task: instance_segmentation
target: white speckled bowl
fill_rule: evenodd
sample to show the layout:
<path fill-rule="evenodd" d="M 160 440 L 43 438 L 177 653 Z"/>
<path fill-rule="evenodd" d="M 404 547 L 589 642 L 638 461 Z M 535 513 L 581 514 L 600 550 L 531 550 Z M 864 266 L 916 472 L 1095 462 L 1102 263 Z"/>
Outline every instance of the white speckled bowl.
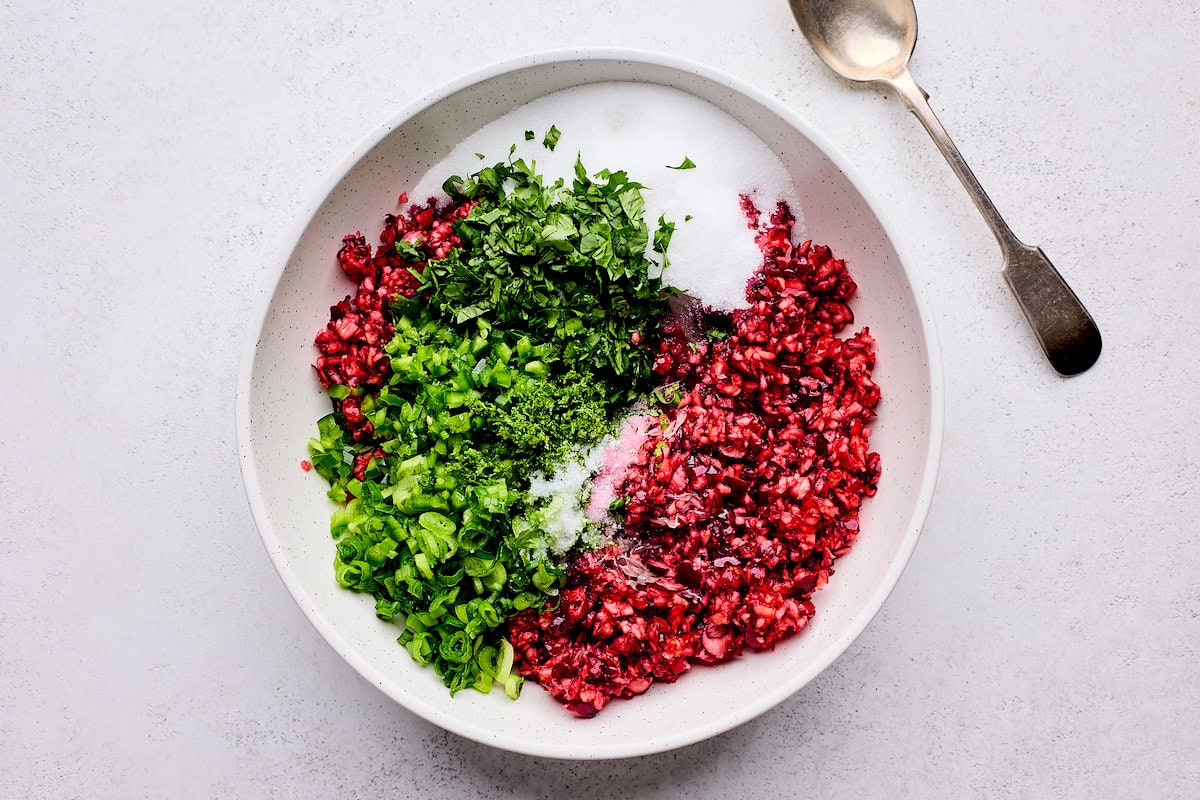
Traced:
<path fill-rule="evenodd" d="M 260 300 L 261 320 L 246 344 L 238 387 L 237 424 L 240 454 L 248 497 L 265 546 L 290 592 L 319 632 L 362 675 L 408 709 L 452 731 L 490 745 L 534 755 L 582 759 L 616 758 L 664 751 L 710 737 L 755 717 L 796 692 L 841 654 L 873 618 L 899 578 L 919 535 L 933 493 L 942 436 L 941 366 L 932 320 L 910 257 L 865 180 L 812 126 L 770 97 L 710 68 L 666 56 L 621 50 L 583 50 L 521 57 L 463 76 L 404 109 L 368 137 L 335 171 L 300 218 Z M 639 699 L 614 702 L 592 721 L 573 718 L 531 682 L 515 704 L 498 691 L 486 696 L 466 690 L 452 699 L 432 671 L 418 667 L 395 641 L 400 629 L 375 619 L 372 598 L 338 588 L 332 570 L 334 547 L 328 532 L 330 510 L 322 478 L 298 468 L 317 421 L 330 407 L 312 374 L 313 336 L 327 318 L 327 307 L 351 291 L 333 257 L 345 232 L 377 232 L 382 214 L 394 207 L 397 190 L 411 185 L 463 138 L 517 106 L 556 90 L 605 81 L 651 82 L 674 87 L 705 99 L 743 123 L 778 153 L 799 186 L 808 232 L 847 260 L 861 289 L 854 305 L 858 323 L 869 325 L 878 342 L 877 380 L 884 395 L 871 442 L 882 457 L 883 475 L 877 496 L 866 503 L 857 547 L 838 563 L 837 575 L 815 598 L 817 614 L 808 628 L 772 653 L 750 655 L 716 668 L 697 667 L 673 685 L 657 685 Z"/>

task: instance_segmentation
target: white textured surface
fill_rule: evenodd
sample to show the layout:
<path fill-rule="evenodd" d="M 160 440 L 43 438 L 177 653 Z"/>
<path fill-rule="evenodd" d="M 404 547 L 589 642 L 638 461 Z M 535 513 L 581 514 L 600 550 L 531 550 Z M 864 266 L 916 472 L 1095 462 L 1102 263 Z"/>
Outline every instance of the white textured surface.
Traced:
<path fill-rule="evenodd" d="M 1088 302 L 1106 335 L 1106 354 L 1089 374 L 1064 382 L 1043 365 L 999 277 L 991 238 L 924 133 L 892 98 L 838 84 L 799 40 L 784 2 L 613 1 L 594 9 L 561 2 L 9 4 L 0 7 L 0 353 L 4 458 L 0 460 L 0 797 L 589 797 L 904 796 L 1189 797 L 1200 783 L 1200 499 L 1196 488 L 1200 327 L 1200 10 L 1186 0 L 1116 4 L 1006 0 L 982 6 L 923 0 L 915 73 L 1016 232 L 1043 246 Z M 647 47 L 703 60 L 757 84 L 802 111 L 877 181 L 918 252 L 945 267 L 927 276 L 947 359 L 947 439 L 938 498 L 913 562 L 882 614 L 840 661 L 791 700 L 741 729 L 673 754 L 623 762 L 569 764 L 512 756 L 461 740 L 418 720 L 355 676 L 310 628 L 277 579 L 249 519 L 234 455 L 232 409 L 236 354 L 250 315 L 250 298 L 287 225 L 333 162 L 390 111 L 443 79 L 524 49 L 607 44 Z"/>

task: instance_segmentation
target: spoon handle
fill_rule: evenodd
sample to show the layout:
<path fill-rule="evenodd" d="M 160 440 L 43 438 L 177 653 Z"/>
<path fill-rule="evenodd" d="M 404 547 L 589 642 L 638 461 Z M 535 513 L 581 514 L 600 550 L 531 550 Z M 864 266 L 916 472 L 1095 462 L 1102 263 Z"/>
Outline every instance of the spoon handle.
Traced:
<path fill-rule="evenodd" d="M 922 123 L 960 180 L 991 229 L 1002 250 L 1004 258 L 1003 274 L 1050 363 L 1058 373 L 1067 376 L 1078 374 L 1090 368 L 1098 359 L 1102 345 L 1100 332 L 1089 313 L 1040 248 L 1025 244 L 1016 237 L 986 193 L 931 108 L 923 91 L 906 68 L 887 81 L 900 96 L 907 107 Z"/>

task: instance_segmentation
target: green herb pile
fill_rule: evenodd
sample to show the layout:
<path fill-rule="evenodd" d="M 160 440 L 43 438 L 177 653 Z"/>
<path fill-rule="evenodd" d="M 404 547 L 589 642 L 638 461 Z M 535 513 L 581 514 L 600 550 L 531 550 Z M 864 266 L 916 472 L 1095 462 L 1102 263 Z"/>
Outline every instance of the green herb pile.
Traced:
<path fill-rule="evenodd" d="M 374 426 L 373 442 L 352 443 L 333 413 L 319 422 L 319 437 L 309 443 L 313 466 L 331 483 L 330 497 L 346 505 L 334 513 L 331 528 L 337 542 L 336 577 L 341 586 L 375 595 L 377 617 L 405 624 L 399 640 L 418 663 L 431 664 L 453 693 L 469 686 L 487 692 L 497 682 L 514 698 L 522 680 L 511 672 L 513 649 L 502 637 L 503 622 L 517 611 L 551 602 L 562 581 L 562 567 L 546 557 L 541 519 L 548 500 L 528 495 L 530 476 L 553 470 L 608 434 L 630 404 L 649 389 L 651 352 L 633 342 L 655 330 L 668 307 L 660 278 L 672 226 L 661 218 L 653 234 L 643 219 L 643 187 L 621 172 L 602 171 L 591 177 L 577 159 L 574 182 L 545 184 L 535 167 L 510 153 L 509 160 L 445 182 L 445 189 L 455 200 L 476 202 L 469 215 L 454 225 L 464 246 L 426 264 L 414 299 L 397 298 L 390 309 L 396 335 L 386 346 L 392 374 L 378 393 L 361 397 L 362 411 Z M 354 457 L 379 450 L 360 481 L 353 476 Z M 338 400 L 361 390 L 333 385 L 329 395 Z M 644 255 L 651 240 L 663 263 L 657 265 Z M 543 143 L 552 148 L 559 138 L 555 128 Z"/>

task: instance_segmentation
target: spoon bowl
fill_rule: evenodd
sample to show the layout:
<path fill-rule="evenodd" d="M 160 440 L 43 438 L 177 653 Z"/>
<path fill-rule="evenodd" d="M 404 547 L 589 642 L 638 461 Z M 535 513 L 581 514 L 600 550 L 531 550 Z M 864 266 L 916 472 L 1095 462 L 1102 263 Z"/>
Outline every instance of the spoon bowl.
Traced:
<path fill-rule="evenodd" d="M 792 11 L 802 31 L 823 61 L 841 76 L 854 81 L 869 82 L 896 75 L 905 70 L 916 42 L 917 24 L 915 9 L 911 0 L 789 0 Z"/>

